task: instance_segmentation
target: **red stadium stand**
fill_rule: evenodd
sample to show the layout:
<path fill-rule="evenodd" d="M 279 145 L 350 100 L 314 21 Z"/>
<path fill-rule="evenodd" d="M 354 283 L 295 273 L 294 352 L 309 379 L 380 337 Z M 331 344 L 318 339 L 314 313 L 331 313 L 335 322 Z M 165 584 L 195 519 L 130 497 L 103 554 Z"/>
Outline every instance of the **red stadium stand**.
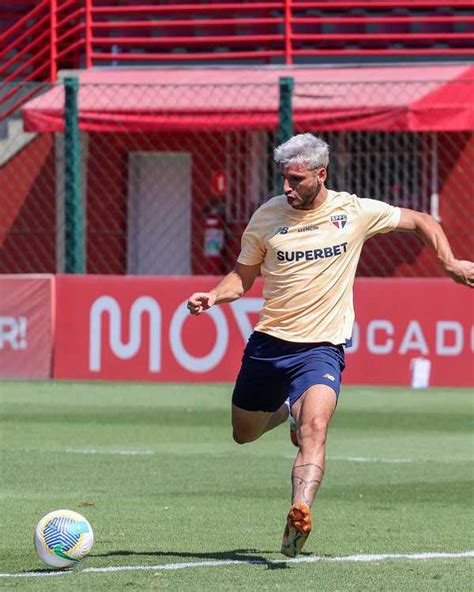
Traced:
<path fill-rule="evenodd" d="M 58 69 L 106 66 L 192 64 L 293 64 L 321 62 L 330 60 L 427 58 L 460 59 L 474 55 L 474 0 L 452 0 L 447 7 L 442 0 L 370 0 L 361 1 L 331 0 L 321 1 L 297 0 L 193 1 L 165 0 L 159 3 L 136 0 L 113 2 L 109 0 L 14 0 L 0 6 L 0 107 L 0 121 L 38 91 L 23 86 L 32 81 L 56 81 Z"/>
<path fill-rule="evenodd" d="M 32 80 L 54 79 L 57 68 L 120 64 L 143 64 L 246 61 L 256 63 L 298 63 L 305 55 L 315 59 L 336 57 L 373 56 L 381 57 L 414 55 L 456 57 L 474 54 L 474 37 L 472 31 L 474 17 L 472 0 L 453 0 L 448 7 L 440 0 L 349 1 L 339 0 L 316 1 L 302 0 L 243 1 L 195 2 L 164 1 L 159 3 L 134 0 L 115 2 L 108 0 L 68 0 L 62 3 L 55 0 L 22 0 L 0 7 L 0 18 L 6 29 L 0 36 L 2 46 L 0 77 L 5 78 L 5 72 L 16 68 L 16 77 L 27 75 Z M 15 57 L 6 69 L 4 61 L 8 53 Z M 22 71 L 26 56 L 32 59 Z"/>
<path fill-rule="evenodd" d="M 0 8 L 0 35 L 15 25 L 16 22 L 32 10 L 37 5 L 37 0 L 11 0 L 8 2 L 4 2 Z"/>

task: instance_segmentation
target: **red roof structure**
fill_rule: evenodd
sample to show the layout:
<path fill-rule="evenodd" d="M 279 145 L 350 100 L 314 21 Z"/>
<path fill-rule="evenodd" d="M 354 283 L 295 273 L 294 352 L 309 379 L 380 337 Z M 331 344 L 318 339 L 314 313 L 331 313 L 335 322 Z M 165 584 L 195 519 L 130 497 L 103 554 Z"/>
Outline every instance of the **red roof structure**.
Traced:
<path fill-rule="evenodd" d="M 284 67 L 184 68 L 90 70 L 79 73 L 79 128 L 85 131 L 116 131 L 260 129 L 274 129 L 278 126 L 279 77 L 293 77 L 295 81 L 293 97 L 294 120 L 297 131 L 363 130 L 394 131 L 465 131 L 474 129 L 474 65 L 418 65 L 389 67 Z M 22 109 L 26 131 L 59 131 L 63 129 L 64 105 L 64 86 L 59 85 L 43 95 L 32 100 Z"/>

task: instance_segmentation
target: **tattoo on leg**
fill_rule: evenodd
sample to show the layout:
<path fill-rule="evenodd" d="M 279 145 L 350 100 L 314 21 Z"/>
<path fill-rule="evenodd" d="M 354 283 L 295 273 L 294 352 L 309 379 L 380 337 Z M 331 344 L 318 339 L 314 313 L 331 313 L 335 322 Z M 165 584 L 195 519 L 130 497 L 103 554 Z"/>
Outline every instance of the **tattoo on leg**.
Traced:
<path fill-rule="evenodd" d="M 315 495 L 321 483 L 324 473 L 324 469 L 319 465 L 315 463 L 308 463 L 294 466 L 292 472 L 292 499 L 294 504 L 296 500 L 301 500 L 309 506 L 311 506 Z"/>
<path fill-rule="evenodd" d="M 297 469 L 302 469 L 308 467 L 315 467 L 320 470 L 321 474 L 324 474 L 324 469 L 319 465 L 315 463 L 308 463 L 304 464 L 296 465 L 293 467 L 293 471 Z"/>

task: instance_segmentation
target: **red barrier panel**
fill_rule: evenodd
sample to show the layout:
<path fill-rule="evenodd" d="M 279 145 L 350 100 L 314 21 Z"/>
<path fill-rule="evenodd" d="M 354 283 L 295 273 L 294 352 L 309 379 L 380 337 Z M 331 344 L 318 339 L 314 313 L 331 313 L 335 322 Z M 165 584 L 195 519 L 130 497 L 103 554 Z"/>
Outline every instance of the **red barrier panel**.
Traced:
<path fill-rule="evenodd" d="M 0 275 L 0 378 L 46 379 L 51 377 L 52 367 L 53 329 L 54 276 L 44 275 Z"/>
<path fill-rule="evenodd" d="M 257 318 L 254 311 L 258 311 L 261 299 L 247 298 L 230 305 L 212 308 L 210 313 L 199 317 L 191 317 L 186 307 L 187 299 L 192 291 L 210 289 L 218 280 L 214 277 L 183 277 L 57 276 L 57 332 L 54 376 L 58 378 L 179 381 L 230 381 L 234 379 L 240 363 L 241 354 L 247 335 Z"/>
<path fill-rule="evenodd" d="M 474 386 L 474 367 L 472 354 L 474 349 L 474 295 L 471 290 L 446 278 L 400 279 L 363 279 L 356 280 L 354 297 L 357 323 L 354 329 L 352 353 L 347 356 L 347 368 L 344 378 L 344 382 L 353 384 L 404 385 L 410 384 L 410 376 L 413 359 L 422 357 L 431 361 L 431 386 Z"/>
<path fill-rule="evenodd" d="M 58 378 L 81 379 L 174 381 L 233 381 L 239 368 L 242 351 L 261 304 L 261 282 L 243 298 L 231 304 L 213 308 L 206 315 L 191 318 L 186 308 L 187 297 L 194 291 L 206 290 L 215 285 L 217 277 L 172 277 L 57 276 L 57 326 L 54 376 Z M 473 341 L 473 293 L 447 279 L 361 279 L 356 282 L 355 295 L 357 322 L 354 333 L 354 347 L 348 356 L 344 382 L 354 384 L 409 385 L 412 359 L 422 357 L 432 362 L 431 384 L 442 386 L 469 386 L 474 384 L 472 359 Z"/>

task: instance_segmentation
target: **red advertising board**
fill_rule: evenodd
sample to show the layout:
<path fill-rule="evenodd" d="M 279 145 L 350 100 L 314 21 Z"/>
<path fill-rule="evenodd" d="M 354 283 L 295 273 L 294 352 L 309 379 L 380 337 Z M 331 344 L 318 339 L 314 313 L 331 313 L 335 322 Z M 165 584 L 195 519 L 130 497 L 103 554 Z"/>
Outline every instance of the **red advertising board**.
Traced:
<path fill-rule="evenodd" d="M 228 381 L 234 379 L 240 363 L 241 353 L 249 331 L 256 320 L 261 299 L 248 297 L 229 306 L 215 307 L 201 317 L 191 317 L 186 306 L 189 295 L 192 291 L 206 290 L 215 285 L 217 277 L 189 277 L 57 276 L 57 324 L 55 366 L 54 376 L 58 378 L 179 381 Z"/>
<path fill-rule="evenodd" d="M 0 378 L 46 379 L 51 377 L 52 364 L 53 330 L 54 276 L 46 275 L 0 275 Z"/>
<path fill-rule="evenodd" d="M 409 385 L 414 360 L 424 358 L 431 362 L 430 386 L 474 386 L 473 352 L 474 348 L 474 294 L 469 288 L 461 286 L 446 278 L 400 279 L 364 279 L 356 280 L 354 297 L 356 320 L 353 336 L 353 346 L 348 352 L 344 382 L 353 384 Z"/>
<path fill-rule="evenodd" d="M 257 282 L 251 292 L 234 303 L 213 308 L 201 317 L 191 317 L 185 306 L 191 292 L 207 290 L 216 284 L 215 277 L 57 276 L 57 317 L 54 374 L 56 378 L 78 379 L 176 381 L 233 381 L 239 368 L 243 348 L 257 318 L 261 302 L 261 281 Z M 414 358 L 423 358 L 431 361 L 431 385 L 448 386 L 470 386 L 474 384 L 472 359 L 473 341 L 473 293 L 447 279 L 361 279 L 356 282 L 355 293 L 357 323 L 354 332 L 354 345 L 348 354 L 344 382 L 354 384 L 409 385 Z"/>

